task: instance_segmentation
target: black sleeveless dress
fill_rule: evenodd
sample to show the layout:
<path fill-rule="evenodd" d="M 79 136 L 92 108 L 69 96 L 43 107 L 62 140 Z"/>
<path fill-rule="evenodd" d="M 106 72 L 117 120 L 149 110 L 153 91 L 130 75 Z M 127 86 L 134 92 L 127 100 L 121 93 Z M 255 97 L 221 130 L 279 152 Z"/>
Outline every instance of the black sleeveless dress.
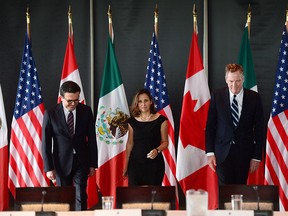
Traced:
<path fill-rule="evenodd" d="M 160 152 L 155 159 L 147 158 L 147 154 L 153 149 L 157 148 L 161 142 L 161 125 L 167 118 L 161 115 L 158 118 L 152 121 L 144 122 L 137 121 L 133 116 L 127 121 L 133 129 L 134 134 L 133 139 L 134 144 L 130 156 L 128 166 L 128 176 L 129 186 L 154 185 L 161 185 L 164 175 L 165 170 L 165 166 L 163 156 Z"/>

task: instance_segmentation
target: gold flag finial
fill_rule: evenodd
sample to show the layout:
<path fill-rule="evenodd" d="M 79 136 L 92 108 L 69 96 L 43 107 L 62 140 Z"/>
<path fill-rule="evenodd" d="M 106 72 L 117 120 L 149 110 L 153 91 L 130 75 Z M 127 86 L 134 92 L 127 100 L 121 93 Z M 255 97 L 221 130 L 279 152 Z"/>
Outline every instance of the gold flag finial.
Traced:
<path fill-rule="evenodd" d="M 109 25 L 110 24 L 112 24 L 112 13 L 111 6 L 109 5 L 107 14 L 108 16 Z"/>
<path fill-rule="evenodd" d="M 197 30 L 197 13 L 196 6 L 194 3 L 193 8 L 193 20 L 194 32 L 198 31 Z"/>
<path fill-rule="evenodd" d="M 288 7 L 287 5 L 286 12 L 286 22 L 288 22 Z"/>
<path fill-rule="evenodd" d="M 155 10 L 154 13 L 154 17 L 157 18 L 158 18 L 159 13 L 158 9 L 158 5 L 156 4 Z"/>
<path fill-rule="evenodd" d="M 250 2 L 248 6 L 247 17 L 247 22 L 250 23 L 251 21 L 251 9 Z"/>
<path fill-rule="evenodd" d="M 68 16 L 68 31 L 69 37 L 73 37 L 73 33 L 72 20 L 72 9 L 71 5 L 69 5 L 68 14 L 67 12 Z"/>
<path fill-rule="evenodd" d="M 30 38 L 30 14 L 29 5 L 27 5 L 26 14 L 26 18 L 27 30 L 28 38 Z"/>
<path fill-rule="evenodd" d="M 248 34 L 249 39 L 250 37 L 250 33 L 251 29 L 250 31 L 251 27 L 251 11 L 250 2 L 248 6 L 247 16 L 247 20 Z"/>
<path fill-rule="evenodd" d="M 68 23 L 71 24 L 72 24 L 72 12 L 71 5 L 69 5 L 68 14 Z"/>
<path fill-rule="evenodd" d="M 109 28 L 108 26 L 109 30 L 109 35 L 112 41 L 112 44 L 114 40 L 114 36 L 112 24 L 112 13 L 111 6 L 109 5 L 107 14 L 108 16 Z"/>
<path fill-rule="evenodd" d="M 27 25 L 29 23 L 30 25 L 30 16 L 29 5 L 27 5 L 26 14 L 26 19 Z"/>
<path fill-rule="evenodd" d="M 157 3 L 154 11 L 154 26 L 156 37 L 158 37 L 158 17 L 159 15 L 158 6 Z"/>
<path fill-rule="evenodd" d="M 112 18 L 112 15 L 111 6 L 109 5 L 107 14 L 109 18 Z"/>

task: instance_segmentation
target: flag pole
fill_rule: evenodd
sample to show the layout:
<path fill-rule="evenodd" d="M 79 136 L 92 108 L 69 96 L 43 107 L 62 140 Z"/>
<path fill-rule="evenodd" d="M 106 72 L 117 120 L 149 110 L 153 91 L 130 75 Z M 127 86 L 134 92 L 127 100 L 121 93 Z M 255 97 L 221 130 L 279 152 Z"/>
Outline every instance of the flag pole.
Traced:
<path fill-rule="evenodd" d="M 154 13 L 154 27 L 156 38 L 158 38 L 158 14 L 159 16 L 158 7 L 156 3 L 156 7 Z"/>
<path fill-rule="evenodd" d="M 247 25 L 248 29 L 248 38 L 250 39 L 251 24 L 251 11 L 250 2 L 248 6 L 247 17 L 247 23 L 248 27 Z"/>
<path fill-rule="evenodd" d="M 68 32 L 70 39 L 73 34 L 72 25 L 72 12 L 71 5 L 69 5 L 68 14 Z M 73 39 L 72 41 L 74 42 Z"/>
<path fill-rule="evenodd" d="M 109 35 L 112 41 L 113 44 L 114 42 L 114 36 L 113 32 L 112 19 L 112 12 L 111 7 L 109 4 L 107 15 L 108 15 L 109 27 Z"/>
<path fill-rule="evenodd" d="M 197 15 L 196 6 L 194 3 L 193 10 L 193 22 L 194 32 L 198 33 L 197 32 Z"/>
<path fill-rule="evenodd" d="M 28 38 L 30 39 L 30 16 L 29 5 L 27 5 L 26 13 L 26 17 L 27 29 Z"/>

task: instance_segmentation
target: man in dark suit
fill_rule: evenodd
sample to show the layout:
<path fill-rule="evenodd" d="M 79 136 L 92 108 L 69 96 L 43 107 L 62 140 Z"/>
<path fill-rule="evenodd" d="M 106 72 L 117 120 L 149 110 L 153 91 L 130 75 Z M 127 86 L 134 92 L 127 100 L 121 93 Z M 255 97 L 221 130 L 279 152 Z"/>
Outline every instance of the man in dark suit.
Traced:
<path fill-rule="evenodd" d="M 47 176 L 51 180 L 56 181 L 57 186 L 75 186 L 76 194 L 76 199 L 75 210 L 87 210 L 87 194 L 86 192 L 88 176 L 94 175 L 97 164 L 97 149 L 95 131 L 95 123 L 91 108 L 89 106 L 79 103 L 80 88 L 75 82 L 67 81 L 62 84 L 60 88 L 61 103 L 45 111 L 43 122 L 42 141 L 42 151 L 44 163 L 44 170 Z"/>
<path fill-rule="evenodd" d="M 249 172 L 254 172 L 258 169 L 262 156 L 262 147 L 265 141 L 264 128 L 264 121 L 262 104 L 260 95 L 256 92 L 243 88 L 244 77 L 242 65 L 236 64 L 228 64 L 225 69 L 225 79 L 228 87 L 216 90 L 211 97 L 206 128 L 206 151 L 208 158 L 208 163 L 211 168 L 217 172 L 219 185 L 228 184 L 246 184 Z"/>

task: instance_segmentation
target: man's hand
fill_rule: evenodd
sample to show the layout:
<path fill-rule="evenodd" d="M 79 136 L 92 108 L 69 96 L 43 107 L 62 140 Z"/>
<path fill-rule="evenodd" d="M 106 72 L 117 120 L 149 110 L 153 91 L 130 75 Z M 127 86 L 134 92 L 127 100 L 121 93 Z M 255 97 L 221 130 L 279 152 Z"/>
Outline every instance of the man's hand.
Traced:
<path fill-rule="evenodd" d="M 254 173 L 259 167 L 260 163 L 260 161 L 257 161 L 253 159 L 250 161 L 250 168 L 249 169 L 250 173 Z"/>
<path fill-rule="evenodd" d="M 56 179 L 56 175 L 55 170 L 50 170 L 52 171 L 48 171 L 46 174 L 47 178 L 50 180 L 55 181 Z"/>
<path fill-rule="evenodd" d="M 216 159 L 215 155 L 210 155 L 212 156 L 208 156 L 208 164 L 211 169 L 215 172 L 216 170 L 215 171 L 216 163 Z"/>
<path fill-rule="evenodd" d="M 90 170 L 88 176 L 93 176 L 95 173 L 95 168 L 94 167 L 90 167 Z"/>

